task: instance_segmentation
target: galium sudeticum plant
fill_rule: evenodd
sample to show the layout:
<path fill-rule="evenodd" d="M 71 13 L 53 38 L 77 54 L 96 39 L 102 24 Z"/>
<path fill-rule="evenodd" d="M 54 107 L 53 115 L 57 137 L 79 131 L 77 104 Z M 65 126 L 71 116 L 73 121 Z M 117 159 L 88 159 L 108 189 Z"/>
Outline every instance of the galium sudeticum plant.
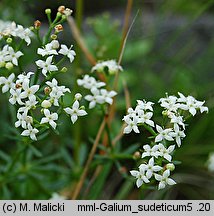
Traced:
<path fill-rule="evenodd" d="M 123 120 L 126 124 L 123 133 L 128 134 L 132 132 L 140 133 L 140 127 L 142 126 L 151 133 L 151 137 L 150 137 L 151 142 L 143 146 L 141 157 L 139 163 L 138 170 L 134 170 L 130 171 L 131 175 L 135 177 L 137 187 L 141 187 L 142 185 L 157 182 L 158 186 L 158 189 L 162 189 L 166 187 L 166 185 L 173 185 L 177 183 L 170 177 L 171 173 L 175 169 L 176 161 L 173 161 L 173 155 L 176 151 L 176 148 L 181 147 L 182 141 L 185 137 L 186 121 L 189 117 L 196 115 L 197 111 L 204 112 L 208 112 L 208 108 L 204 105 L 205 101 L 198 101 L 192 96 L 185 96 L 181 93 L 178 93 L 178 96 L 166 94 L 166 97 L 162 98 L 158 101 L 163 110 L 162 115 L 163 119 L 162 124 L 154 122 L 152 119 L 153 115 L 154 103 L 143 100 L 137 100 L 137 106 L 134 108 L 129 108 L 127 111 L 127 115 L 124 116 Z"/>
<path fill-rule="evenodd" d="M 59 7 L 58 12 L 54 21 L 51 20 L 51 12 L 49 8 L 45 11 L 47 15 L 50 25 L 47 33 L 42 39 L 40 35 L 40 30 L 41 22 L 36 20 L 33 27 L 25 29 L 25 28 L 13 22 L 11 23 L 6 23 L 5 26 L 1 27 L 1 42 L 3 45 L 0 54 L 0 64 L 2 72 L 0 79 L 0 85 L 2 88 L 2 92 L 8 94 L 10 104 L 16 107 L 16 111 L 17 121 L 15 122 L 15 127 L 21 127 L 21 136 L 26 136 L 35 141 L 37 140 L 37 136 L 42 134 L 51 127 L 53 130 L 57 129 L 57 123 L 60 115 L 64 113 L 70 116 L 72 123 L 76 122 L 79 116 L 83 116 L 88 115 L 84 107 L 79 104 L 82 97 L 79 93 L 75 94 L 72 105 L 70 107 L 66 107 L 63 102 L 63 98 L 65 94 L 71 94 L 72 90 L 60 84 L 56 78 L 56 75 L 61 74 L 63 77 L 63 72 L 67 72 L 67 68 L 62 66 L 66 58 L 72 63 L 76 54 L 71 45 L 69 48 L 64 44 L 60 44 L 57 38 L 57 36 L 63 29 L 62 23 L 71 15 L 71 10 L 63 7 Z M 36 38 L 38 39 L 40 47 L 37 48 L 38 60 L 35 61 L 36 69 L 34 72 L 24 72 L 19 63 L 20 58 L 26 54 L 22 50 L 24 43 L 22 42 L 26 42 L 29 49 L 30 49 L 31 40 Z"/>

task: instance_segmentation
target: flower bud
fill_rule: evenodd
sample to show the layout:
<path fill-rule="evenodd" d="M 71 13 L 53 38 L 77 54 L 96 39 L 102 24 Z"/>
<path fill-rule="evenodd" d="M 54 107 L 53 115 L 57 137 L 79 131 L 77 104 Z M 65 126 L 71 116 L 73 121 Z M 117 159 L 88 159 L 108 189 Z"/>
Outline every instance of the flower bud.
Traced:
<path fill-rule="evenodd" d="M 5 68 L 9 70 L 13 69 L 13 64 L 11 62 L 7 62 L 5 65 Z"/>
<path fill-rule="evenodd" d="M 35 29 L 39 29 L 41 25 L 41 22 L 38 20 L 37 19 L 34 23 L 34 25 Z"/>
<path fill-rule="evenodd" d="M 10 38 L 7 38 L 6 42 L 9 44 L 11 44 L 13 40 L 13 39 L 9 37 Z"/>
<path fill-rule="evenodd" d="M 55 26 L 55 31 L 58 32 L 63 31 L 63 26 L 60 24 L 59 24 Z"/>
<path fill-rule="evenodd" d="M 141 158 L 141 153 L 138 151 L 136 151 L 133 155 L 133 159 L 135 159 L 136 160 Z"/>
<path fill-rule="evenodd" d="M 60 12 L 57 12 L 57 18 L 60 18 L 62 15 Z"/>
<path fill-rule="evenodd" d="M 34 26 L 31 26 L 28 28 L 32 31 L 35 29 Z"/>
<path fill-rule="evenodd" d="M 26 116 L 26 120 L 25 118 L 26 123 L 31 124 L 33 123 L 33 118 L 30 116 Z"/>
<path fill-rule="evenodd" d="M 168 114 L 167 110 L 163 110 L 165 111 L 162 111 L 162 115 L 165 116 L 169 115 Z"/>
<path fill-rule="evenodd" d="M 80 109 L 85 110 L 85 106 L 81 106 Z"/>
<path fill-rule="evenodd" d="M 65 11 L 65 6 L 59 6 L 58 8 L 58 12 L 63 13 L 64 9 Z"/>
<path fill-rule="evenodd" d="M 18 83 L 15 85 L 16 89 L 22 88 L 22 87 L 21 83 Z"/>
<path fill-rule="evenodd" d="M 51 105 L 50 101 L 46 100 L 44 100 L 41 104 L 42 107 L 48 109 L 46 108 L 50 108 L 52 104 Z"/>
<path fill-rule="evenodd" d="M 54 49 L 58 49 L 59 47 L 60 46 L 58 41 L 57 40 L 53 40 L 52 42 L 51 40 L 52 48 Z"/>
<path fill-rule="evenodd" d="M 52 33 L 51 38 L 52 40 L 56 40 L 57 39 L 57 35 L 53 34 Z"/>
<path fill-rule="evenodd" d="M 68 67 L 63 67 L 61 70 L 61 72 L 66 73 L 68 69 L 66 68 Z"/>
<path fill-rule="evenodd" d="M 63 21 L 67 20 L 67 16 L 66 15 L 62 15 L 62 21 Z"/>
<path fill-rule="evenodd" d="M 51 9 L 46 9 L 45 12 L 47 14 L 51 14 Z"/>
<path fill-rule="evenodd" d="M 49 87 L 45 87 L 44 89 L 44 93 L 47 95 L 49 95 L 51 91 L 51 88 Z"/>
<path fill-rule="evenodd" d="M 75 100 L 81 100 L 82 99 L 82 95 L 80 93 L 76 93 L 75 96 Z"/>
<path fill-rule="evenodd" d="M 5 67 L 5 63 L 6 64 L 4 61 L 0 61 L 0 68 Z"/>
<path fill-rule="evenodd" d="M 175 169 L 175 165 L 173 163 L 169 163 L 166 165 L 166 169 L 167 169 L 171 171 L 173 171 Z"/>

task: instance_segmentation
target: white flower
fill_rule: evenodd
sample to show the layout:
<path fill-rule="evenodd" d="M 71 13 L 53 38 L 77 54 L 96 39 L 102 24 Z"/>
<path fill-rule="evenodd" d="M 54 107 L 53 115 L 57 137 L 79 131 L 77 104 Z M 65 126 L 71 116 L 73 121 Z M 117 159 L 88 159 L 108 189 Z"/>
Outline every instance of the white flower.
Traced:
<path fill-rule="evenodd" d="M 8 91 L 12 88 L 14 89 L 15 87 L 15 83 L 13 81 L 15 77 L 15 75 L 13 72 L 8 78 L 2 77 L 0 77 L 0 85 L 3 85 L 2 90 L 3 94 L 4 93 Z"/>
<path fill-rule="evenodd" d="M 144 183 L 148 183 L 150 182 L 146 176 L 145 175 L 145 170 L 144 170 L 140 168 L 139 167 L 139 171 L 134 170 L 130 171 L 131 175 L 135 177 L 137 179 L 136 184 L 138 188 Z"/>
<path fill-rule="evenodd" d="M 40 123 L 42 124 L 47 123 L 51 125 L 55 130 L 57 125 L 55 122 L 57 119 L 58 121 L 58 114 L 56 113 L 49 113 L 51 112 L 47 109 L 44 109 L 44 113 L 45 117 L 42 118 Z"/>
<path fill-rule="evenodd" d="M 84 79 L 78 79 L 77 82 L 79 86 L 82 86 L 87 89 L 97 88 L 97 89 L 102 87 L 106 85 L 104 82 L 96 81 L 97 80 L 93 77 L 88 76 L 90 75 L 86 75 L 82 78 Z"/>
<path fill-rule="evenodd" d="M 142 110 L 138 110 L 138 114 L 139 118 L 138 123 L 140 123 L 144 124 L 144 123 L 152 127 L 154 127 L 154 122 L 151 120 L 150 119 L 152 118 L 153 114 L 152 112 L 148 112 L 146 113 Z"/>
<path fill-rule="evenodd" d="M 58 194 L 59 193 L 53 193 L 50 199 L 51 200 L 58 200 L 58 201 L 62 200 L 66 200 L 66 197 L 63 196 Z"/>
<path fill-rule="evenodd" d="M 175 124 L 179 125 L 183 127 L 184 130 L 185 128 L 185 124 L 184 123 L 183 116 L 177 116 L 174 114 L 172 114 L 168 117 L 172 120 L 170 122 L 174 124 Z"/>
<path fill-rule="evenodd" d="M 97 88 L 92 88 L 91 91 L 92 95 L 87 95 L 86 94 L 85 99 L 90 102 L 89 105 L 89 109 L 91 109 L 95 107 L 96 106 L 96 102 L 97 103 L 101 104 L 104 103 L 104 99 L 100 94 L 100 90 L 96 89 Z"/>
<path fill-rule="evenodd" d="M 143 146 L 144 150 L 144 151 L 142 155 L 142 158 L 149 156 L 153 156 L 152 157 L 154 156 L 156 159 L 160 154 L 159 150 L 158 152 L 159 148 L 159 145 L 154 145 L 151 149 L 151 146 L 149 145 L 145 145 Z"/>
<path fill-rule="evenodd" d="M 165 108 L 167 110 L 171 112 L 175 112 L 176 113 L 179 106 L 179 104 L 177 104 L 177 97 L 175 96 L 168 96 L 168 94 L 166 98 L 161 98 L 159 101 L 160 104 L 161 102 L 160 106 Z"/>
<path fill-rule="evenodd" d="M 155 142 L 159 142 L 163 140 L 164 139 L 169 140 L 167 141 L 172 141 L 174 140 L 171 133 L 172 132 L 172 128 L 164 129 L 158 125 L 156 125 L 156 128 L 158 132 L 158 134 L 155 139 Z"/>
<path fill-rule="evenodd" d="M 7 50 L 7 54 L 4 58 L 5 61 L 11 62 L 15 65 L 18 66 L 18 61 L 19 57 L 23 55 L 23 53 L 21 51 L 15 52 L 13 48 L 7 45 L 6 44 Z"/>
<path fill-rule="evenodd" d="M 170 174 L 170 171 L 168 170 L 166 170 L 164 171 L 162 176 L 158 174 L 155 174 L 155 178 L 158 182 L 159 181 L 158 191 L 159 190 L 165 188 L 166 185 L 175 185 L 176 183 L 173 179 L 169 178 Z"/>
<path fill-rule="evenodd" d="M 20 114 L 18 111 L 17 116 L 18 121 L 15 122 L 15 127 L 20 127 L 20 126 L 25 129 L 27 129 L 27 125 L 30 124 L 34 123 L 33 122 L 33 118 L 31 116 L 27 116 L 27 114 L 25 113 Z"/>
<path fill-rule="evenodd" d="M 138 103 L 137 108 L 137 109 L 141 109 L 145 111 L 148 110 L 153 111 L 153 107 L 151 107 L 155 104 L 152 102 L 146 102 L 145 100 L 141 101 L 143 100 L 137 100 L 137 105 Z"/>
<path fill-rule="evenodd" d="M 105 100 L 103 101 L 109 104 L 112 104 L 113 103 L 113 99 L 112 98 L 116 95 L 118 94 L 114 91 L 108 91 L 105 89 L 101 89 L 100 92 L 101 100 Z"/>
<path fill-rule="evenodd" d="M 156 172 L 157 172 L 161 170 L 162 169 L 164 169 L 160 166 L 156 165 L 154 165 L 154 158 L 152 157 L 149 161 L 147 165 L 146 164 L 142 164 L 138 167 L 141 169 L 146 171 L 146 175 L 147 179 L 150 179 L 155 171 Z"/>
<path fill-rule="evenodd" d="M 58 55 L 58 54 L 56 50 L 59 46 L 59 42 L 56 40 L 51 41 L 50 43 L 46 44 L 44 48 L 38 48 L 37 53 L 38 54 L 43 56 L 50 55 Z"/>
<path fill-rule="evenodd" d="M 65 112 L 71 116 L 71 120 L 73 124 L 77 121 L 78 117 L 79 116 L 83 116 L 87 115 L 87 112 L 84 110 L 79 108 L 79 102 L 76 100 L 73 104 L 72 108 L 71 108 L 68 107 L 64 109 Z"/>
<path fill-rule="evenodd" d="M 21 98 L 23 99 L 28 97 L 28 98 L 35 95 L 35 94 L 39 89 L 39 85 L 34 85 L 30 87 L 29 84 L 29 80 L 25 80 L 22 85 L 23 90 L 24 90 L 20 95 Z"/>
<path fill-rule="evenodd" d="M 47 72 L 57 71 L 58 70 L 57 66 L 56 66 L 52 64 L 52 60 L 53 56 L 49 56 L 46 60 L 47 61 L 38 60 L 36 61 L 36 65 L 43 70 L 42 71 L 42 72 L 44 76 L 47 76 Z"/>
<path fill-rule="evenodd" d="M 26 115 L 30 109 L 32 109 L 36 108 L 36 104 L 39 102 L 35 99 L 37 98 L 33 95 L 32 95 L 30 96 L 29 96 L 28 100 L 29 98 L 29 100 L 25 102 L 24 106 L 19 108 L 18 112 L 24 112 Z"/>
<path fill-rule="evenodd" d="M 159 154 L 162 158 L 163 157 L 170 162 L 171 162 L 172 158 L 172 156 L 170 154 L 174 151 L 175 147 L 175 145 L 172 145 L 168 147 L 168 148 L 167 150 L 161 142 L 159 145 Z"/>
<path fill-rule="evenodd" d="M 22 132 L 21 135 L 24 136 L 29 136 L 31 139 L 36 141 L 37 140 L 36 135 L 39 131 L 39 129 L 38 131 L 35 127 L 34 129 L 29 123 L 27 126 L 27 129 Z"/>
<path fill-rule="evenodd" d="M 179 148 L 181 145 L 181 138 L 184 138 L 186 136 L 184 132 L 185 131 L 180 131 L 180 129 L 178 125 L 176 124 L 174 124 L 174 132 L 171 133 L 172 136 L 175 137 L 176 142 Z"/>
<path fill-rule="evenodd" d="M 123 120 L 124 120 L 127 125 L 124 129 L 123 133 L 128 134 L 133 130 L 135 133 L 140 133 L 140 132 L 137 125 L 138 121 L 138 117 L 134 116 L 132 119 L 130 116 L 124 116 Z"/>
<path fill-rule="evenodd" d="M 24 82 L 29 82 L 30 78 L 34 73 L 32 72 L 28 72 L 27 74 L 23 73 L 24 74 L 19 74 L 18 77 L 17 81 L 16 79 L 16 84 L 20 84 Z"/>
<path fill-rule="evenodd" d="M 207 163 L 208 169 L 209 171 L 214 172 L 214 153 L 212 152 L 209 156 Z"/>
<path fill-rule="evenodd" d="M 98 72 L 105 72 L 106 68 L 108 70 L 106 71 L 110 74 L 114 74 L 118 72 L 123 70 L 121 66 L 117 64 L 118 63 L 114 60 L 109 60 L 107 61 L 99 62 L 94 66 L 92 67 L 91 71 L 93 72 L 97 71 Z"/>
<path fill-rule="evenodd" d="M 9 100 L 9 102 L 13 105 L 17 103 L 20 105 L 21 105 L 25 104 L 21 101 L 20 93 L 21 95 L 21 89 L 10 89 L 10 92 L 11 96 Z"/>
<path fill-rule="evenodd" d="M 75 51 L 71 49 L 73 46 L 72 44 L 70 48 L 69 47 L 69 50 L 67 46 L 62 44 L 61 46 L 61 50 L 60 48 L 59 53 L 64 55 L 68 57 L 69 58 L 71 63 L 73 62 L 74 58 L 75 54 L 76 55 Z"/>

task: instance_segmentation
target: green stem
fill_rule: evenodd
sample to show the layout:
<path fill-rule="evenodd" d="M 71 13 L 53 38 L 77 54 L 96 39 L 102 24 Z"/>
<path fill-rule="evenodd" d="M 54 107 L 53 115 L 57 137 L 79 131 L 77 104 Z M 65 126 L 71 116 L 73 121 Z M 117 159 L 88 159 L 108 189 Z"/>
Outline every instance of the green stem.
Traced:
<path fill-rule="evenodd" d="M 152 135 L 157 136 L 157 133 L 149 126 L 145 124 L 143 124 L 144 128 L 152 134 Z"/>

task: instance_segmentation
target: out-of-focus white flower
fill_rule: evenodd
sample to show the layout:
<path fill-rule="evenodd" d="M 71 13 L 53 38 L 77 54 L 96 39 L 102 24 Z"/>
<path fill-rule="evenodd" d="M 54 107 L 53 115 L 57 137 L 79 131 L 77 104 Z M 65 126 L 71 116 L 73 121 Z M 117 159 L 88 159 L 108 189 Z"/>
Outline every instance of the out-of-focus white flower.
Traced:
<path fill-rule="evenodd" d="M 211 153 L 210 153 L 207 163 L 208 170 L 212 172 L 214 172 L 214 152 L 213 152 Z"/>
<path fill-rule="evenodd" d="M 142 164 L 138 167 L 141 169 L 146 171 L 146 175 L 147 179 L 150 179 L 155 171 L 156 172 L 157 172 L 161 170 L 162 169 L 163 169 L 162 167 L 154 164 L 154 159 L 153 157 L 149 160 L 148 164 Z"/>
<path fill-rule="evenodd" d="M 72 63 L 76 54 L 74 50 L 72 50 L 73 45 L 72 44 L 70 48 L 69 49 L 66 45 L 62 44 L 61 46 L 61 50 L 60 48 L 59 53 L 63 55 L 68 57 L 71 63 Z"/>
<path fill-rule="evenodd" d="M 173 141 L 174 140 L 172 134 L 171 135 L 172 129 L 173 128 L 164 129 L 158 125 L 156 125 L 156 128 L 158 132 L 158 134 L 155 139 L 155 142 L 159 142 L 165 139 L 169 141 Z"/>
<path fill-rule="evenodd" d="M 137 125 L 138 123 L 138 118 L 135 116 L 131 118 L 130 116 L 124 116 L 123 120 L 123 122 L 124 120 L 127 125 L 124 129 L 123 133 L 128 134 L 133 130 L 135 133 L 140 133 L 140 132 Z"/>
<path fill-rule="evenodd" d="M 169 178 L 170 174 L 170 171 L 169 170 L 165 170 L 163 173 L 163 175 L 155 174 L 154 175 L 156 180 L 160 182 L 159 183 L 158 190 L 162 189 L 166 187 L 166 185 L 175 185 L 176 183 L 173 179 Z"/>
<path fill-rule="evenodd" d="M 171 162 L 172 158 L 172 156 L 170 154 L 174 151 L 175 147 L 175 145 L 172 145 L 167 148 L 166 149 L 162 143 L 161 143 L 158 145 L 159 149 L 159 154 L 162 158 L 163 157 L 170 162 Z"/>
<path fill-rule="evenodd" d="M 52 64 L 52 62 L 53 56 L 49 56 L 46 60 L 46 61 L 41 60 L 37 60 L 36 63 L 37 66 L 42 69 L 42 72 L 44 76 L 47 76 L 47 72 L 57 71 L 58 69 L 56 65 Z"/>
<path fill-rule="evenodd" d="M 15 74 L 13 72 L 8 78 L 2 77 L 0 77 L 0 85 L 3 85 L 2 90 L 3 94 L 4 93 L 8 91 L 12 88 L 13 90 L 15 87 L 15 83 L 13 82 L 15 78 Z"/>
<path fill-rule="evenodd" d="M 86 75 L 82 78 L 84 79 L 78 79 L 77 82 L 79 86 L 83 86 L 84 88 L 89 89 L 95 88 L 97 89 L 102 87 L 106 85 L 104 82 L 96 81 L 97 80 L 93 77 L 88 76 L 90 75 Z"/>
<path fill-rule="evenodd" d="M 71 116 L 71 120 L 73 124 L 77 121 L 78 117 L 79 116 L 83 116 L 87 115 L 87 112 L 84 110 L 80 108 L 79 107 L 79 103 L 77 100 L 73 103 L 72 108 L 68 107 L 64 109 L 65 112 Z"/>
<path fill-rule="evenodd" d="M 56 113 L 51 113 L 48 109 L 44 109 L 44 113 L 45 117 L 42 118 L 40 123 L 42 124 L 47 123 L 51 125 L 55 130 L 57 125 L 55 122 L 57 119 L 58 121 L 58 114 Z"/>
<path fill-rule="evenodd" d="M 50 199 L 51 200 L 60 200 L 58 201 L 62 200 L 66 200 L 66 197 L 63 196 L 58 194 L 59 193 L 53 193 Z"/>
<path fill-rule="evenodd" d="M 143 109 L 141 110 L 147 111 L 148 110 L 153 111 L 153 107 L 151 107 L 155 104 L 152 102 L 146 102 L 145 100 L 141 101 L 143 100 L 137 100 L 137 104 L 138 104 L 136 108 L 139 109 Z"/>
<path fill-rule="evenodd" d="M 118 63 L 114 60 L 109 60 L 107 61 L 99 62 L 94 66 L 92 67 L 91 71 L 94 72 L 105 72 L 105 71 L 109 73 L 110 74 L 114 74 L 118 72 L 123 70 L 121 66 L 117 64 Z"/>
<path fill-rule="evenodd" d="M 100 90 L 99 90 L 96 88 L 92 88 L 91 91 L 92 95 L 87 95 L 86 94 L 85 99 L 90 102 L 89 105 L 89 109 L 91 109 L 95 107 L 96 105 L 96 103 L 100 103 L 102 104 L 104 100 L 102 99 L 104 98 L 100 97 Z"/>
<path fill-rule="evenodd" d="M 36 141 L 37 140 L 36 135 L 39 131 L 38 129 L 34 128 L 29 124 L 27 125 L 27 129 L 22 132 L 21 135 L 24 136 L 29 136 L 32 140 Z"/>

